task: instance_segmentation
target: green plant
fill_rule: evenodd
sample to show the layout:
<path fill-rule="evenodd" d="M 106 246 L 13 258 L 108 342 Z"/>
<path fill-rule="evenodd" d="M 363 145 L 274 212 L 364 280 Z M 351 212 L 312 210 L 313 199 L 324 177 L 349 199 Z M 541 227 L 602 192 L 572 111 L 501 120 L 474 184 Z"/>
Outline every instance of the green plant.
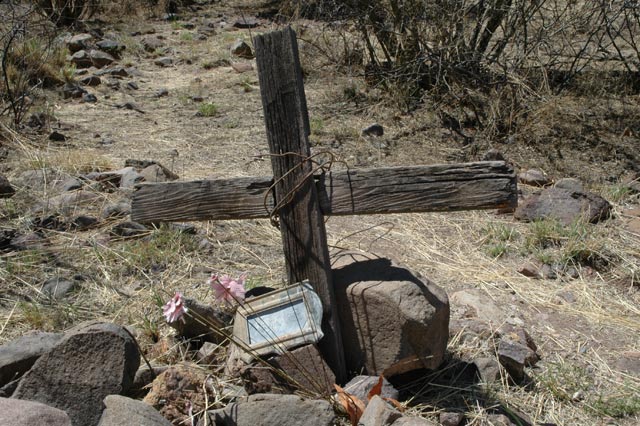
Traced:
<path fill-rule="evenodd" d="M 496 222 L 491 222 L 482 230 L 486 235 L 484 239 L 484 244 L 486 247 L 486 253 L 493 258 L 499 258 L 507 253 L 511 242 L 515 241 L 519 237 L 519 233 L 513 228 L 502 223 Z"/>
<path fill-rule="evenodd" d="M 310 123 L 311 134 L 318 135 L 323 133 L 325 126 L 324 120 L 321 118 L 315 117 L 317 118 L 311 118 Z"/>
<path fill-rule="evenodd" d="M 193 41 L 194 37 L 193 38 L 193 33 L 189 32 L 182 32 L 180 35 L 180 39 L 183 41 Z"/>
<path fill-rule="evenodd" d="M 640 413 L 640 396 L 637 394 L 632 394 L 616 396 L 606 398 L 601 396 L 595 401 L 591 403 L 589 407 L 591 411 L 600 416 L 607 416 L 617 418 L 636 415 Z"/>
<path fill-rule="evenodd" d="M 563 402 L 571 402 L 575 400 L 577 396 L 589 390 L 593 385 L 593 379 L 584 368 L 567 362 L 563 360 L 548 365 L 545 371 L 535 377 L 537 387 L 551 394 L 557 400 Z"/>
<path fill-rule="evenodd" d="M 213 117 L 218 115 L 219 111 L 218 107 L 216 104 L 212 103 L 201 103 L 198 109 L 198 115 L 205 117 Z"/>

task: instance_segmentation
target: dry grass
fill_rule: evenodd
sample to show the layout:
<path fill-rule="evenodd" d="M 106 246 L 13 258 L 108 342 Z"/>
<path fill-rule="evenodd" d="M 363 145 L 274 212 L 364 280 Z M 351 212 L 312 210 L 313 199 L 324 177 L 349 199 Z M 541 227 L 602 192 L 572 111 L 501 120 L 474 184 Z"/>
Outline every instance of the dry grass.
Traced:
<path fill-rule="evenodd" d="M 525 325 L 538 345 L 543 359 L 530 373 L 530 386 L 514 386 L 506 380 L 491 388 L 481 388 L 467 381 L 457 356 L 485 350 L 453 335 L 449 349 L 451 359 L 443 370 L 410 384 L 415 393 L 408 412 L 432 417 L 446 409 L 465 410 L 470 425 L 486 424 L 486 413 L 499 408 L 517 409 L 536 421 L 561 425 L 596 424 L 627 410 L 633 413 L 617 420 L 620 425 L 635 425 L 639 415 L 640 377 L 622 370 L 619 358 L 640 352 L 637 336 L 640 332 L 640 236 L 629 232 L 618 218 L 603 223 L 559 230 L 554 224 L 526 224 L 489 212 L 330 218 L 327 224 L 330 245 L 391 256 L 442 286 L 450 294 L 465 288 L 481 288 L 504 312 L 505 317 Z M 0 344 L 33 329 L 63 330 L 83 320 L 98 318 L 134 326 L 141 346 L 152 363 L 189 360 L 185 347 L 169 339 L 173 332 L 163 321 L 160 306 L 176 289 L 204 302 L 214 302 L 205 282 L 211 271 L 234 273 L 249 271 L 251 285 L 281 286 L 285 275 L 279 231 L 265 221 L 198 223 L 195 236 L 168 226 L 152 229 L 141 239 L 112 240 L 108 230 L 122 219 L 116 219 L 88 231 L 76 232 L 43 230 L 49 242 L 41 249 L 0 253 Z M 27 138 L 3 128 L 12 155 L 2 167 L 10 179 L 28 169 L 53 169 L 65 175 L 120 168 L 126 158 L 153 159 L 170 166 L 184 179 L 270 174 L 270 165 L 258 91 L 256 71 L 237 75 L 224 61 L 233 60 L 227 48 L 238 37 L 250 38 L 249 32 L 222 32 L 206 41 L 188 40 L 168 22 L 152 23 L 164 36 L 173 56 L 185 60 L 172 68 L 157 68 L 142 49 L 129 49 L 126 58 L 143 73 L 139 91 L 98 89 L 98 104 L 56 101 L 55 118 L 68 126 L 69 145 L 62 147 L 50 145 L 43 137 Z M 453 134 L 440 126 L 433 108 L 427 104 L 410 116 L 398 115 L 375 89 L 368 88 L 358 74 L 338 73 L 335 66 L 322 66 L 323 58 L 302 54 L 308 73 L 306 84 L 315 150 L 330 149 L 353 167 L 445 162 L 449 159 L 477 159 L 485 148 L 498 146 L 520 167 L 539 166 L 557 177 L 580 175 L 601 192 L 611 194 L 617 218 L 627 206 L 638 205 L 638 198 L 605 181 L 606 173 L 623 167 L 615 155 L 596 165 L 589 155 L 598 155 L 619 142 L 623 152 L 630 142 L 617 130 L 616 114 L 638 115 L 637 98 L 609 102 L 613 115 L 596 106 L 592 116 L 585 115 L 591 105 L 580 98 L 559 98 L 537 108 L 529 118 L 531 133 L 542 140 L 560 129 L 560 136 L 577 128 L 576 145 L 561 145 L 565 160 L 558 158 L 549 146 L 503 145 L 478 139 L 474 152 L 462 146 Z M 43 191 L 20 188 L 15 198 L 0 200 L 1 229 L 31 230 L 29 206 Z M 570 264 L 579 271 L 578 279 L 533 280 L 517 273 L 518 266 L 531 259 Z M 64 301 L 47 300 L 40 292 L 43 281 L 53 276 L 80 277 L 77 289 Z M 585 116 L 603 120 L 603 142 L 590 153 Z M 360 129 L 376 120 L 385 126 L 384 146 L 360 136 Z M 610 262 L 601 269 L 590 270 L 580 263 L 579 253 L 590 253 Z M 94 213 L 121 195 L 101 193 L 101 201 L 91 208 Z M 114 108 L 115 103 L 135 101 L 146 113 Z M 115 140 L 112 147 L 97 146 L 95 134 Z M 216 105 L 216 114 L 196 114 L 206 104 Z M 168 88 L 169 97 L 153 96 L 160 87 Z M 571 292 L 576 300 L 569 304 L 560 293 Z M 462 315 L 458 306 L 452 306 L 454 319 Z M 315 41 L 312 25 L 304 35 Z M 203 103 L 192 102 L 192 96 L 204 97 Z M 266 32 L 276 25 L 259 28 Z M 203 63 L 223 65 L 203 67 Z"/>

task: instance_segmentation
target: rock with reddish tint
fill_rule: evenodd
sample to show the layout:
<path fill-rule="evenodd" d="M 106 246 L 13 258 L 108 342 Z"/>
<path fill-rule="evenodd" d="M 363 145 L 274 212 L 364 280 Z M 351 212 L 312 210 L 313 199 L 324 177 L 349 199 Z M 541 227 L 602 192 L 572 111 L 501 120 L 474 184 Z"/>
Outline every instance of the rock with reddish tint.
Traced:
<path fill-rule="evenodd" d="M 522 266 L 518 269 L 518 273 L 530 278 L 537 278 L 535 279 L 541 278 L 541 273 L 539 265 L 535 264 L 536 263 L 529 262 Z"/>
<path fill-rule="evenodd" d="M 84 68 L 88 68 L 92 66 L 92 61 L 90 56 L 86 50 L 80 50 L 71 55 L 69 60 L 76 68 L 80 69 Z"/>
<path fill-rule="evenodd" d="M 95 192 L 83 190 L 79 190 L 75 191 L 70 191 L 41 202 L 32 207 L 31 213 L 38 214 L 48 214 L 55 213 L 70 214 L 77 211 L 78 207 L 92 203 L 101 198 L 101 196 Z"/>
<path fill-rule="evenodd" d="M 127 393 L 131 388 L 134 376 L 140 362 L 140 355 L 133 339 L 123 327 L 114 324 L 93 322 L 81 325 L 68 331 L 59 343 L 51 350 L 39 358 L 28 372 L 24 375 L 12 397 L 37 401 L 65 411 L 69 416 L 75 426 L 93 426 L 98 423 L 103 409 L 103 400 L 107 395 Z"/>
<path fill-rule="evenodd" d="M 525 377 L 524 367 L 533 366 L 539 359 L 539 357 L 535 351 L 526 345 L 514 340 L 507 338 L 503 338 L 499 341 L 497 353 L 500 363 L 507 371 L 512 378 L 517 381 L 522 381 Z"/>
<path fill-rule="evenodd" d="M 358 423 L 359 426 L 390 426 L 403 415 L 394 407 L 385 401 L 379 396 L 375 395 L 369 400 L 363 413 Z"/>
<path fill-rule="evenodd" d="M 374 386 L 378 384 L 379 376 L 369 376 L 359 375 L 350 380 L 344 387 L 344 390 L 350 394 L 357 397 L 363 401 L 367 401 L 368 394 Z M 383 377 L 383 383 L 380 395 L 382 397 L 398 400 L 399 396 L 399 393 L 387 379 Z"/>
<path fill-rule="evenodd" d="M 345 352 L 347 369 L 351 371 L 364 371 L 371 375 L 383 374 L 387 377 L 421 368 L 435 369 L 442 363 L 448 339 L 449 303 L 446 293 L 439 287 L 428 280 L 418 277 L 408 270 L 393 263 L 388 259 L 369 254 L 338 252 L 332 256 L 333 278 Z"/>
<path fill-rule="evenodd" d="M 70 418 L 64 411 L 38 402 L 6 398 L 0 397 L 0 425 L 13 426 L 34 426 L 38 425 L 55 426 L 72 426 Z"/>
<path fill-rule="evenodd" d="M 253 71 L 253 67 L 251 63 L 243 62 L 233 62 L 232 61 L 231 66 L 234 71 L 238 73 L 243 73 Z"/>
<path fill-rule="evenodd" d="M 84 77 L 78 81 L 78 82 L 84 86 L 90 86 L 94 87 L 100 85 L 101 81 L 100 77 L 99 77 L 95 75 L 92 75 Z"/>
<path fill-rule="evenodd" d="M 169 57 L 161 57 L 154 60 L 154 64 L 161 67 L 168 67 L 172 65 L 173 65 L 173 59 Z"/>
<path fill-rule="evenodd" d="M 153 52 L 164 47 L 165 44 L 162 40 L 155 36 L 146 36 L 141 39 L 141 43 L 144 49 L 148 52 Z"/>
<path fill-rule="evenodd" d="M 15 194 L 15 190 L 11 185 L 9 181 L 4 175 L 0 174 L 0 198 L 7 198 L 11 197 Z"/>
<path fill-rule="evenodd" d="M 631 171 L 633 172 L 629 172 L 622 177 L 621 183 L 633 193 L 640 193 L 640 172 L 636 171 Z"/>
<path fill-rule="evenodd" d="M 100 50 L 93 49 L 87 52 L 93 66 L 97 68 L 102 68 L 114 62 L 115 58 L 111 55 L 107 53 Z"/>
<path fill-rule="evenodd" d="M 59 343 L 63 336 L 62 333 L 33 332 L 24 335 L 1 346 L 0 347 L 0 386 L 3 386 L 11 381 L 20 377 L 29 370 L 40 356 L 49 351 Z"/>
<path fill-rule="evenodd" d="M 562 178 L 555 183 L 553 187 L 563 189 L 579 192 L 584 192 L 584 187 L 581 181 L 577 179 L 573 178 Z"/>
<path fill-rule="evenodd" d="M 484 290 L 475 288 L 458 290 L 450 296 L 451 305 L 464 309 L 464 318 L 477 318 L 487 323 L 491 323 L 497 326 L 505 321 L 506 317 L 504 308 L 498 305 Z"/>
<path fill-rule="evenodd" d="M 518 179 L 519 183 L 520 183 L 532 186 L 536 186 L 540 187 L 548 185 L 551 183 L 548 177 L 541 170 L 535 169 L 532 169 L 525 171 L 518 174 Z"/>
<path fill-rule="evenodd" d="M 459 426 L 463 424 L 464 418 L 464 414 L 456 412 L 442 412 L 439 416 L 439 421 L 442 426 Z"/>
<path fill-rule="evenodd" d="M 329 426 L 336 423 L 336 415 L 330 403 L 324 400 L 314 400 L 304 399 L 296 395 L 283 395 L 259 394 L 249 396 L 245 402 L 232 403 L 223 409 L 207 412 L 207 424 L 213 424 L 221 426 L 271 426 L 275 425 L 282 426 Z M 197 426 L 202 426 L 206 423 L 202 419 Z"/>
<path fill-rule="evenodd" d="M 152 407 L 144 402 L 118 395 L 110 395 L 105 398 L 104 402 L 105 408 L 100 419 L 98 426 L 120 426 L 124 425 L 147 426 L 171 426 L 171 423 Z"/>
<path fill-rule="evenodd" d="M 508 417 L 503 414 L 489 414 L 487 417 L 488 424 L 492 425 L 493 426 L 514 426 L 514 425 Z"/>
<path fill-rule="evenodd" d="M 134 380 L 132 387 L 132 392 L 136 393 L 142 391 L 145 387 L 153 382 L 157 376 L 161 374 L 169 368 L 169 366 L 152 366 L 151 370 L 146 364 L 139 367 L 135 375 Z"/>
<path fill-rule="evenodd" d="M 609 217 L 611 209 L 609 202 L 600 196 L 590 192 L 574 191 L 561 188 L 551 187 L 530 196 L 520 203 L 514 214 L 516 219 L 524 221 L 531 221 L 545 219 L 554 219 L 565 225 L 569 225 L 578 221 L 583 220 L 590 223 L 595 223 Z"/>

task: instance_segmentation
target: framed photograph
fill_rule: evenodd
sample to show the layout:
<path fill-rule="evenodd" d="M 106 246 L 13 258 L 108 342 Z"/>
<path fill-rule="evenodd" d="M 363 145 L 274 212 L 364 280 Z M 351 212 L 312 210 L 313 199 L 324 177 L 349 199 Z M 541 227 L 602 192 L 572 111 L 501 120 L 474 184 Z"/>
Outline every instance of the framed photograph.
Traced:
<path fill-rule="evenodd" d="M 320 298 L 313 290 L 308 280 L 249 300 L 237 308 L 234 321 L 234 336 L 243 343 L 248 350 L 243 351 L 243 360 L 248 362 L 256 356 L 281 353 L 291 348 L 305 344 L 318 342 L 323 336 L 321 328 L 322 316 L 322 304 Z"/>

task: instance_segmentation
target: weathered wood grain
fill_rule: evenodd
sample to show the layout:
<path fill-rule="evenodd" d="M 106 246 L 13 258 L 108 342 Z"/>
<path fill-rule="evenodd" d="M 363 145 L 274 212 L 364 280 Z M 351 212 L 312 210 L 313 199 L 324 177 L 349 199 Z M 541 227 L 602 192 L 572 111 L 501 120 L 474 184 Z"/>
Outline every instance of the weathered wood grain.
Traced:
<path fill-rule="evenodd" d="M 332 281 L 332 276 L 323 215 L 319 207 L 317 191 L 312 179 L 305 179 L 312 171 L 312 163 L 302 160 L 311 154 L 308 139 L 309 129 L 307 108 L 298 53 L 296 36 L 291 27 L 255 37 L 254 42 L 264 116 L 274 175 L 276 199 L 285 199 L 284 194 L 295 194 L 286 203 L 277 208 L 289 281 L 293 283 L 308 279 L 322 301 L 324 311 L 322 325 L 324 336 L 319 343 L 319 349 L 339 382 L 346 380 L 346 369 L 339 320 Z"/>
<path fill-rule="evenodd" d="M 503 162 L 478 162 L 470 163 L 372 169 L 356 169 L 332 172 L 315 177 L 321 212 L 326 215 L 348 215 L 447 211 L 515 207 L 517 202 L 515 173 L 512 168 Z M 134 193 L 132 207 L 132 219 L 142 222 L 218 220 L 265 218 L 269 216 L 264 204 L 265 194 L 274 180 L 266 177 L 244 177 L 244 178 L 151 184 L 141 184 Z M 272 193 L 267 198 L 267 208 L 272 211 L 274 203 Z"/>

